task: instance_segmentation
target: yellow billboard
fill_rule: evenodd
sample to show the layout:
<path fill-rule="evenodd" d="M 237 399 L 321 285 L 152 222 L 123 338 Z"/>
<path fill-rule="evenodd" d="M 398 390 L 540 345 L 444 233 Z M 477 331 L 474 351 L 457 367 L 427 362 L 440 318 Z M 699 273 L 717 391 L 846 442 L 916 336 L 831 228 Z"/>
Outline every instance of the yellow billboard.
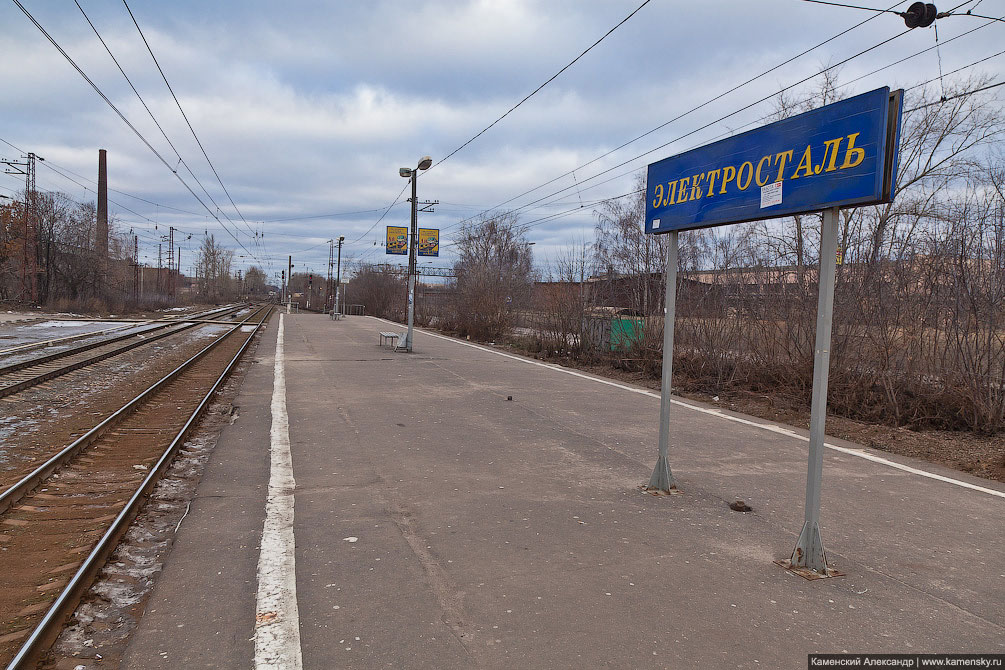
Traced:
<path fill-rule="evenodd" d="M 418 228 L 418 256 L 438 257 L 439 245 L 439 229 L 428 229 Z"/>
<path fill-rule="evenodd" d="M 408 227 L 387 226 L 386 231 L 386 254 L 393 255 L 407 255 Z"/>

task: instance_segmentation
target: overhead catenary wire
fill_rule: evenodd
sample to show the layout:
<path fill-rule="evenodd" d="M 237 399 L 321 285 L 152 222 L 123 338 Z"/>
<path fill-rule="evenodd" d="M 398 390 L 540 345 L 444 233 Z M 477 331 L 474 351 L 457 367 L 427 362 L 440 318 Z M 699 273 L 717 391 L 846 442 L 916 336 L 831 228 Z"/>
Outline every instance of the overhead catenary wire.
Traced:
<path fill-rule="evenodd" d="M 1005 85 L 1005 82 L 999 82 L 955 95 L 936 101 L 905 110 L 905 114 L 941 104 L 947 101 L 964 97 Z M 517 228 L 524 232 L 543 223 L 568 216 L 582 211 L 582 207 L 575 207 L 570 209 L 526 222 L 518 224 Z M 945 74 L 946 77 L 998 56 L 1005 55 L 1005 50 L 975 61 Z M 641 189 L 599 201 L 595 204 L 607 202 L 634 195 L 638 195 L 645 192 Z M 936 77 L 907 88 L 906 90 L 911 90 L 929 84 L 939 79 Z M 624 173 L 598 184 L 594 184 L 587 188 L 593 188 L 630 174 Z M 752 125 L 763 122 L 765 119 L 757 119 L 746 125 Z M 445 248 L 455 246 L 457 242 L 441 245 Z"/>
<path fill-rule="evenodd" d="M 490 211 L 496 210 L 508 204 L 589 166 L 674 123 L 698 111 L 736 91 L 766 76 L 792 62 L 841 37 L 875 19 L 878 13 L 847 28 L 756 75 L 747 79 L 670 119 L 570 170 L 474 215 L 450 227 L 455 227 Z M 889 6 L 891 10 L 904 0 L 900 0 Z"/>
<path fill-rule="evenodd" d="M 237 243 L 242 248 L 250 255 L 255 256 L 244 245 L 238 237 L 226 226 L 177 172 L 147 139 L 128 119 L 87 74 L 80 67 L 73 59 L 31 14 L 19 0 L 12 0 L 15 4 L 82 77 L 102 99 L 140 140 L 172 173 L 176 178 Z"/>
<path fill-rule="evenodd" d="M 878 73 L 936 49 L 937 47 L 933 45 L 881 67 L 843 83 L 838 86 L 838 88 L 846 87 Z M 990 22 L 981 25 L 948 39 L 942 41 L 942 45 L 946 45 L 956 40 L 960 39 L 985 28 L 993 24 Z M 953 74 L 953 71 L 945 75 L 947 76 Z"/>
<path fill-rule="evenodd" d="M 437 164 L 441 164 L 466 147 L 505 118 L 510 114 L 567 70 L 619 28 L 627 22 L 642 9 L 652 1 L 644 0 L 638 7 L 572 60 L 544 82 L 483 129 L 439 160 Z"/>
<path fill-rule="evenodd" d="M 1001 17 L 995 17 L 984 15 L 973 14 L 969 12 L 962 14 L 951 14 L 947 16 L 969 16 L 975 18 L 985 19 L 990 20 L 996 22 L 1001 22 L 1005 23 L 1005 18 Z"/>
<path fill-rule="evenodd" d="M 376 208 L 374 209 L 362 210 L 338 212 L 323 214 L 303 216 L 279 218 L 267 219 L 262 219 L 263 223 L 298 221 L 344 216 L 381 212 L 386 208 Z"/>
<path fill-rule="evenodd" d="M 630 162 L 647 154 L 669 145 L 670 144 L 696 132 L 712 125 L 752 106 L 767 99 L 768 98 L 762 98 L 762 99 L 715 121 L 691 132 L 663 145 L 638 156 L 597 174 L 589 178 L 591 180 L 596 178 L 613 170 L 623 166 Z M 879 44 L 869 48 L 854 55 L 809 77 L 784 88 L 782 91 L 788 90 L 793 87 L 804 83 L 813 77 L 818 76 L 824 72 L 835 67 L 842 65 L 852 59 L 860 56 L 867 52 L 893 40 L 905 34 L 910 31 L 905 31 L 884 41 Z M 533 204 L 534 205 L 553 196 L 570 190 L 573 186 L 569 186 L 546 196 L 538 200 L 528 203 L 512 211 L 517 211 L 533 209 Z M 947 76 L 976 65 L 992 58 L 1005 54 L 1005 51 L 1003 51 L 986 57 L 945 74 Z M 990 86 L 984 87 L 973 91 L 948 98 L 951 99 L 979 92 L 990 88 L 994 88 L 1002 84 L 995 84 Z M 954 40 L 970 34 L 991 24 L 987 23 L 951 39 Z M 929 48 L 921 51 L 897 62 L 898 63 L 931 50 L 936 47 L 929 47 Z M 468 218 L 445 228 L 444 231 L 462 224 L 474 217 L 468 217 Z M 906 111 L 905 113 L 913 111 L 940 103 L 932 103 L 932 104 L 920 106 Z M 630 170 L 628 173 L 618 175 L 601 183 L 602 184 L 622 177 L 631 172 Z M 569 215 L 579 210 L 581 208 L 575 208 L 565 212 L 559 214 L 561 215 Z M 931 82 L 931 79 L 930 81 L 911 87 L 912 89 Z M 890 66 L 886 66 L 877 70 L 869 74 L 873 74 Z M 579 182 L 575 186 L 577 188 L 581 188 L 583 183 Z M 594 184 L 586 188 L 592 188 L 601 184 Z M 947 43 L 952 40 L 947 40 L 942 43 Z M 778 93 L 774 93 L 770 98 Z M 551 217 L 545 217 L 546 220 Z M 856 81 L 863 77 L 859 77 Z"/>
<path fill-rule="evenodd" d="M 955 69 L 945 74 L 945 76 L 949 76 L 973 67 L 988 60 L 1005 55 L 1005 49 L 996 53 L 973 62 Z M 956 98 L 986 90 L 982 88 L 971 91 L 965 92 L 959 95 L 955 95 L 950 98 L 943 97 L 940 101 L 924 105 L 922 107 L 935 105 L 943 101 Z M 913 90 L 932 83 L 941 77 L 934 77 L 909 87 L 904 90 Z"/>
<path fill-rule="evenodd" d="M 903 113 L 908 113 L 935 106 L 940 105 L 952 100 L 962 98 L 1005 85 L 1005 81 L 1002 81 L 972 90 L 944 97 L 937 101 L 920 105 L 907 110 Z"/>
<path fill-rule="evenodd" d="M 784 87 L 778 91 L 762 97 L 744 106 L 664 143 L 597 173 L 579 182 L 579 186 L 627 165 L 654 152 L 658 151 L 736 115 L 772 98 L 781 93 L 791 89 L 827 72 L 843 65 L 848 62 L 895 40 L 912 31 L 909 29 L 892 36 L 859 52 L 821 70 Z M 547 195 L 525 204 L 511 211 L 516 212 L 526 209 L 545 200 L 569 191 L 575 186 L 567 186 Z M 474 215 L 447 228 L 452 228 L 462 224 L 474 218 Z"/>
<path fill-rule="evenodd" d="M 398 202 L 411 182 L 406 182 L 405 185 L 391 204 L 386 208 L 376 222 L 370 226 L 370 228 L 357 238 L 350 243 L 358 242 L 365 237 L 385 218 L 387 214 Z"/>
<path fill-rule="evenodd" d="M 900 59 L 894 63 L 877 69 L 871 72 L 839 85 L 838 88 L 842 88 L 897 64 L 933 50 L 934 46 L 915 53 L 910 56 Z M 1005 50 L 1003 50 L 945 73 L 947 77 L 973 67 L 991 59 L 1005 55 Z M 766 122 L 767 117 L 760 117 L 744 125 L 715 137 L 712 141 L 734 134 L 740 130 Z M 591 189 L 622 178 L 634 172 L 635 167 L 625 172 L 621 173 L 603 181 L 587 186 L 581 190 Z M 938 76 L 906 88 L 907 92 L 936 81 Z M 953 38 L 957 39 L 992 24 L 988 23 Z M 553 205 L 554 201 L 527 208 L 529 211 L 542 206 Z M 952 41 L 947 39 L 944 44 Z M 915 111 L 912 109 L 905 112 Z"/>
<path fill-rule="evenodd" d="M 881 13 L 890 13 L 898 15 L 903 14 L 900 12 L 892 11 L 892 9 L 882 9 L 856 5 L 847 4 L 823 0 L 803 0 L 804 2 L 848 8 L 866 10 Z"/>
<path fill-rule="evenodd" d="M 152 59 L 189 129 L 218 182 L 230 201 L 234 209 L 251 232 L 255 234 L 234 201 L 211 160 L 175 93 L 139 24 L 127 2 L 123 0 L 124 5 Z"/>
<path fill-rule="evenodd" d="M 526 222 L 518 223 L 514 228 L 521 233 L 525 233 L 530 229 L 547 222 L 568 216 L 578 212 L 582 211 L 583 207 L 575 207 L 564 211 L 555 213 Z M 644 189 L 638 189 L 616 196 L 609 197 L 598 201 L 593 204 L 600 204 L 609 202 L 644 193 Z M 441 249 L 457 246 L 459 242 L 453 242 L 441 245 Z"/>
<path fill-rule="evenodd" d="M 163 209 L 168 209 L 182 213 L 201 217 L 206 215 L 200 214 L 173 206 L 155 202 L 145 198 L 123 191 L 109 187 L 108 191 L 120 194 Z M 93 178 L 82 175 L 64 166 L 47 159 L 42 164 L 47 167 L 51 167 L 54 165 L 59 169 L 54 171 L 61 175 L 60 171 L 68 173 L 80 179 L 82 179 L 92 184 L 97 184 L 97 180 Z M 0 137 L 1 142 L 22 153 L 26 153 L 24 150 L 4 139 Z M 74 181 L 78 185 L 89 190 L 93 190 Z"/>
<path fill-rule="evenodd" d="M 396 216 L 394 211 L 391 211 L 389 214 L 386 209 L 378 208 L 379 209 L 369 210 L 364 210 L 360 213 L 374 213 L 383 212 L 385 213 L 381 215 L 381 218 L 377 220 L 377 222 L 371 226 L 370 225 L 370 229 L 360 238 L 357 238 L 357 242 L 358 244 L 359 240 L 365 238 L 373 229 L 375 227 L 385 218 L 384 214 L 388 216 L 392 216 L 393 219 Z M 612 172 L 602 177 L 596 178 L 591 183 L 594 187 L 597 186 L 597 182 L 605 183 L 604 180 L 606 180 L 609 176 L 614 174 L 614 172 Z M 308 226 L 300 227 L 292 226 L 288 228 L 284 226 L 277 226 L 275 227 L 281 230 L 287 229 L 298 230 L 306 230 Z M 353 232 L 354 234 L 356 230 L 360 230 L 362 229 L 362 225 L 368 225 L 369 222 L 366 223 L 361 225 L 355 221 L 353 221 L 353 228 L 354 228 Z M 498 138 L 490 133 L 488 136 L 483 138 L 482 142 L 492 141 L 493 136 L 494 137 Z M 290 216 L 292 217 L 281 219 L 276 219 L 277 221 L 294 220 L 298 220 L 298 217 L 294 217 Z M 738 120 L 734 122 L 728 122 L 723 126 L 728 125 L 732 125 L 739 124 L 741 121 Z M 158 37 L 156 33 L 155 33 L 151 36 L 153 40 L 154 41 L 158 41 Z M 702 134 L 697 137 L 706 137 L 714 133 L 702 133 Z M 555 202 L 547 202 L 546 204 L 553 207 L 557 206 Z M 207 183 L 210 187 L 216 194 L 215 189 L 211 183 L 207 181 Z M 713 132 L 717 132 L 722 129 L 720 128 L 722 127 L 713 129 Z M 750 114 L 744 114 L 742 118 L 749 118 Z M 401 204 L 403 203 L 400 203 L 396 202 L 391 204 L 393 205 L 391 206 L 395 206 Z M 584 66 L 588 65 L 590 61 L 587 61 L 583 63 L 583 67 Z M 325 215 L 319 215 L 315 218 L 324 218 Z M 758 112 L 758 113 L 763 111 L 763 107 L 762 109 L 758 109 L 754 111 Z M 137 208 L 140 211 L 145 211 L 145 209 L 141 207 Z M 679 145 L 675 145 L 675 151 L 677 150 L 676 147 L 681 146 L 683 146 L 683 144 Z M 316 217 L 301 217 L 304 219 L 314 218 Z M 168 65 L 168 69 L 171 69 L 170 64 L 166 62 L 166 65 Z M 568 197 L 564 198 L 561 199 L 568 202 Z M 366 217 L 371 221 L 373 221 L 374 220 L 370 217 Z M 212 144 L 211 142 L 208 146 L 212 149 Z M 939 31 L 945 35 L 946 31 Z M 949 65 L 951 61 L 947 60 L 947 65 Z M 182 95 L 184 95 L 184 92 L 182 88 L 178 90 L 182 90 Z M 256 247 L 251 247 L 250 243 L 247 245 L 253 249 Z M 170 154 L 165 153 L 165 157 L 169 156 Z M 397 210 L 400 215 L 400 213 L 402 208 Z M 647 15 L 643 15 L 640 19 L 640 20 L 646 16 Z M 686 128 L 681 127 L 681 131 L 686 129 Z M 196 117 L 198 123 L 199 118 L 200 117 L 196 116 Z M 246 207 L 249 205 L 244 204 L 242 206 Z M 584 191 L 584 197 L 586 197 L 586 193 Z M 950 40 L 947 40 L 943 43 L 946 43 Z M 640 146 L 639 149 L 643 148 L 645 147 Z M 150 27 L 148 24 L 148 29 L 149 31 Z M 569 204 L 571 205 L 566 205 L 571 207 L 573 205 Z M 451 168 L 447 167 L 448 171 Z M 86 196 L 83 199 L 87 200 Z M 242 239 L 244 238 L 243 234 L 242 236 L 241 234 Z M 366 244 L 369 244 L 369 241 L 367 241 Z M 527 211 L 532 208 L 528 208 L 528 210 L 523 211 Z M 463 214 L 459 214 L 458 217 L 462 215 Z M 609 46 L 612 43 L 608 43 Z M 536 102 L 540 102 L 540 98 L 539 100 Z M 225 167 L 223 164 L 221 167 Z M 575 196 L 576 195 L 571 196 L 574 198 Z M 399 198 L 395 200 L 400 200 L 400 198 Z M 281 211 L 281 209 L 279 213 L 283 213 Z M 336 214 L 332 214 L 333 217 Z M 136 207 L 135 203 L 133 206 Z M 983 25 L 979 27 L 984 27 Z M 682 124 L 679 125 L 682 126 L 684 125 Z M 79 197 L 79 192 L 77 194 Z M 487 202 L 483 204 L 488 204 Z M 204 132 L 206 131 L 203 128 Z M 857 17 L 855 18 L 859 18 L 861 17 Z M 600 53 L 598 50 L 598 54 Z M 949 53 L 947 50 L 947 54 Z M 162 56 L 164 55 L 162 52 Z M 97 81 L 101 81 L 100 79 Z M 139 80 L 137 80 L 138 82 L 139 84 Z M 180 82 L 176 82 L 176 84 L 178 83 Z M 126 109 L 125 107 L 122 109 Z M 209 138 L 207 139 L 211 139 L 213 138 Z M 239 196 L 240 198 L 240 194 L 239 192 Z M 479 208 L 477 209 L 481 209 L 483 208 Z M 151 102 L 153 102 L 152 99 Z M 139 120 L 142 121 L 142 119 Z M 153 137 L 156 138 L 156 136 Z M 159 142 L 156 143 L 159 144 Z M 589 185 L 586 186 L 589 187 Z M 251 214 L 250 211 L 249 214 Z M 247 240 L 244 241 L 247 242 Z M 808 60 L 810 59 L 805 59 Z M 188 104 L 190 103 L 185 103 Z M 512 119 L 511 122 L 513 121 Z M 494 141 L 493 144 L 495 143 Z M 178 145 L 181 146 L 183 145 Z M 623 190 L 625 189 L 620 189 Z M 616 191 L 619 192 L 621 191 Z M 540 202 L 539 205 L 540 207 Z"/>
<path fill-rule="evenodd" d="M 900 59 L 895 62 L 872 71 L 848 82 L 841 84 L 840 87 L 844 87 L 900 63 L 933 50 L 937 47 L 932 46 Z M 1005 51 L 1001 51 L 958 68 L 946 73 L 945 76 L 949 76 L 969 68 L 996 57 L 1005 55 Z M 959 39 L 993 24 L 991 23 L 986 23 L 947 40 L 943 40 L 943 44 L 947 44 L 952 41 Z M 598 183 L 584 187 L 587 189 L 591 189 L 621 178 L 635 171 L 634 167 L 633 169 L 610 178 Z M 739 129 L 720 135 L 719 137 L 724 137 L 729 135 L 736 131 L 759 123 L 763 123 L 766 119 L 760 118 L 746 124 Z M 911 90 L 932 82 L 935 78 L 907 88 L 907 90 Z M 455 227 L 465 222 L 466 220 L 447 227 L 444 230 Z M 574 208 L 563 213 L 568 215 L 578 210 Z M 526 210 L 532 210 L 538 207 L 527 207 Z M 554 203 L 544 203 L 544 205 L 549 205 Z M 906 110 L 910 112 L 915 110 Z"/>
<path fill-rule="evenodd" d="M 58 166 L 50 160 L 45 160 L 41 165 L 86 191 L 97 195 L 97 191 L 65 173 L 65 171 L 81 179 L 88 179 L 62 166 Z M 148 217 L 109 197 L 108 201 L 114 204 L 118 207 L 152 224 L 157 224 L 158 222 Z M 108 190 L 152 204 L 156 205 L 157 203 L 126 193 L 109 188 Z M 196 213 L 164 205 L 157 205 L 169 209 L 174 209 L 183 213 L 191 214 L 197 216 L 203 216 Z M 22 151 L 12 144 L 0 138 L 1 141 L 16 149 Z M 188 234 L 195 234 L 188 231 L 182 231 Z M 175 230 L 181 230 L 176 225 Z M 96 183 L 93 179 L 89 181 Z"/>
<path fill-rule="evenodd" d="M 78 0 L 74 0 L 76 5 L 102 45 L 157 128 L 178 159 L 179 163 L 183 165 L 207 197 L 219 211 L 219 205 L 184 159 L 156 117 L 153 112 L 105 41 L 100 33 L 80 4 Z"/>

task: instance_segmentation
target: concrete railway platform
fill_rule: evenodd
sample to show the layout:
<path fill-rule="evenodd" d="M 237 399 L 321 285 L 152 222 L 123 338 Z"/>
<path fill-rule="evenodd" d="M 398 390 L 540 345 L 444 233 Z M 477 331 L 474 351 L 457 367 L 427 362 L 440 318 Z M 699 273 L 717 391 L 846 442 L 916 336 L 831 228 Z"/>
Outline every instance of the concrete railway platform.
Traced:
<path fill-rule="evenodd" d="M 365 316 L 334 322 L 316 314 L 296 314 L 272 320 L 238 398 L 238 419 L 224 431 L 122 663 L 132 669 L 289 667 L 330 668 L 799 668 L 811 652 L 1005 653 L 1005 485 L 833 440 L 825 456 L 821 529 L 831 563 L 846 576 L 807 582 L 771 561 L 789 556 L 802 523 L 807 450 L 805 432 L 690 403 L 674 405 L 670 457 L 682 494 L 657 497 L 640 492 L 657 458 L 658 394 L 417 330 L 412 355 L 377 347 L 377 334 L 391 325 Z M 754 509 L 741 514 L 726 505 L 739 497 Z"/>

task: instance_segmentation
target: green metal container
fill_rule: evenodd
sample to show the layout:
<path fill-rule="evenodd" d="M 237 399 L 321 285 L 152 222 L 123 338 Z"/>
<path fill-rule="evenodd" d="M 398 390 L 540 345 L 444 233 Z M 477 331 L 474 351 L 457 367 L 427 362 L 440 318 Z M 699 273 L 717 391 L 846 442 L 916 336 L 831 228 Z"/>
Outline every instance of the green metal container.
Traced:
<path fill-rule="evenodd" d="M 642 341 L 644 330 L 644 319 L 640 317 L 619 316 L 611 319 L 610 345 L 612 351 L 628 351 Z"/>

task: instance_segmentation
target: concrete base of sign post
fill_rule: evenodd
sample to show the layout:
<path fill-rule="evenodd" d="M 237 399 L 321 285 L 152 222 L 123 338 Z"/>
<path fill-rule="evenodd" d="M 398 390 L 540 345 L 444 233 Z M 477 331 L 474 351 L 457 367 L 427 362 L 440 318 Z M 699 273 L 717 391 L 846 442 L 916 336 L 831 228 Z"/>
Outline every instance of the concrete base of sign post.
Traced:
<path fill-rule="evenodd" d="M 667 456 L 660 454 L 658 460 L 647 486 L 641 487 L 648 492 L 673 493 L 679 492 L 669 466 Z"/>

